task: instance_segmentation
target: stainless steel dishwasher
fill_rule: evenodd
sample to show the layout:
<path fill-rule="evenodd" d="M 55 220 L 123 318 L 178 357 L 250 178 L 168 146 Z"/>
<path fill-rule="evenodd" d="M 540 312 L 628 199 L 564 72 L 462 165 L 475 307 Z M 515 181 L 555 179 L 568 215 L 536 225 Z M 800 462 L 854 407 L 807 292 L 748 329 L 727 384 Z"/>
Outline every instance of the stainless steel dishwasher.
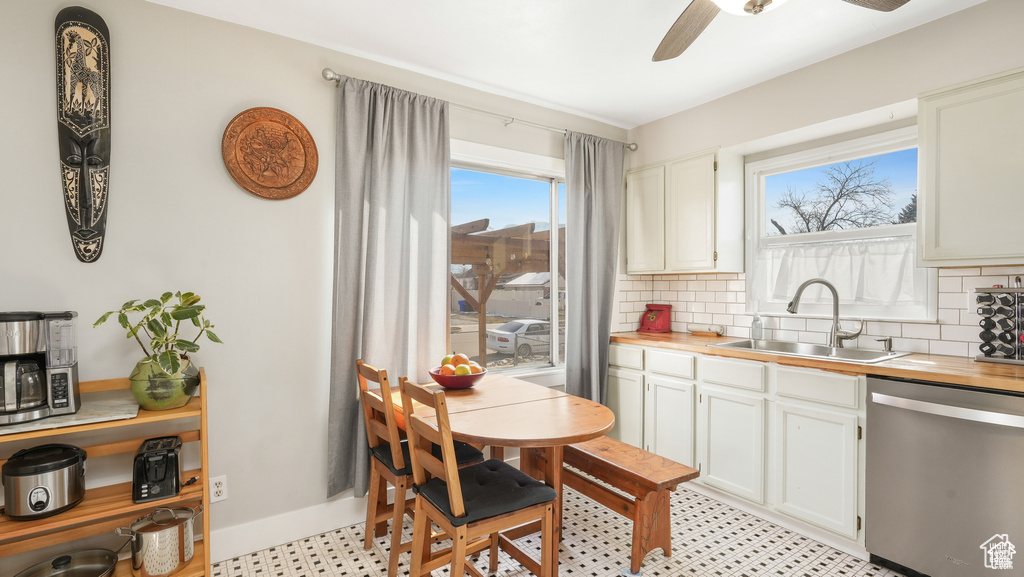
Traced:
<path fill-rule="evenodd" d="M 937 577 L 1024 576 L 1024 396 L 966 387 L 893 379 L 868 377 L 866 469 L 866 508 L 865 531 L 866 547 L 875 563 Z M 1018 546 L 1022 554 L 1014 558 Z"/>

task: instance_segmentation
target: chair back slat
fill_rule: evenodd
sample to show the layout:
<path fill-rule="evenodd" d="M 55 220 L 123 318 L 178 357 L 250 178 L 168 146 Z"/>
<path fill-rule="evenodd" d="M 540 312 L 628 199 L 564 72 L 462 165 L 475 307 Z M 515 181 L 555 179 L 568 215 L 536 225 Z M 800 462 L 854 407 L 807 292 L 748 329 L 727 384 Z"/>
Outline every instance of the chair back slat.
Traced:
<path fill-rule="evenodd" d="M 407 465 L 401 448 L 401 438 L 397 424 L 389 379 L 386 370 L 374 368 L 357 359 L 356 363 L 361 402 L 363 409 L 369 447 L 374 448 L 383 443 L 388 443 L 395 468 L 402 469 Z M 373 382 L 379 386 L 379 390 L 370 390 L 367 382 Z"/>
<path fill-rule="evenodd" d="M 424 485 L 430 477 L 437 477 L 446 482 L 452 514 L 457 517 L 465 517 L 465 510 L 454 447 L 444 392 L 431 390 L 411 382 L 407 378 L 403 377 L 399 380 L 410 443 L 414 484 Z M 437 459 L 431 451 L 431 444 L 437 444 L 441 449 L 442 459 Z M 416 413 L 414 401 L 423 405 L 429 410 Z M 429 420 L 429 416 L 434 416 L 434 423 Z"/>

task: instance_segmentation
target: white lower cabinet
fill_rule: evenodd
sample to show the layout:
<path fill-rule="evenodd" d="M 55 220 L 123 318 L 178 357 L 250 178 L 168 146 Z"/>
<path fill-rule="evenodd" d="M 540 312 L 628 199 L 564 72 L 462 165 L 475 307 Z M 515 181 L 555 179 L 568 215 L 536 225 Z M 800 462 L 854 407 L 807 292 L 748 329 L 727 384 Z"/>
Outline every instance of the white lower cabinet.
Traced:
<path fill-rule="evenodd" d="M 761 396 L 731 391 L 704 385 L 701 394 L 701 411 L 698 423 L 698 436 L 701 447 L 702 478 L 706 484 L 760 504 L 764 504 L 765 434 L 765 399 Z"/>
<path fill-rule="evenodd" d="M 615 416 L 615 422 L 612 430 L 607 434 L 611 437 L 638 447 L 642 447 L 644 426 L 643 377 L 641 372 L 636 370 L 616 367 L 609 367 L 607 405 L 613 412 Z"/>
<path fill-rule="evenodd" d="M 857 476 L 857 415 L 781 402 L 775 403 L 774 428 L 776 443 L 775 460 L 777 468 L 775 507 L 781 512 L 852 539 L 857 539 L 857 515 L 858 509 Z"/>
<path fill-rule="evenodd" d="M 675 378 L 654 374 L 646 377 L 644 421 L 644 449 L 683 464 L 690 466 L 694 463 L 694 384 Z"/>

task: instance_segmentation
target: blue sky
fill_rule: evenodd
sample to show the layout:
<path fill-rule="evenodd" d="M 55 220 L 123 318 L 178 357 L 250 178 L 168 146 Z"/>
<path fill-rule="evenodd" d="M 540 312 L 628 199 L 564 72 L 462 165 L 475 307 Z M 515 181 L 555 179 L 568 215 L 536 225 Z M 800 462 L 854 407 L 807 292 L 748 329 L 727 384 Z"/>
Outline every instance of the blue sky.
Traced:
<path fill-rule="evenodd" d="M 917 148 L 905 150 L 864 158 L 868 161 L 878 159 L 875 176 L 887 178 L 894 192 L 893 201 L 895 215 L 910 202 L 917 189 Z M 767 177 L 765 186 L 766 230 L 771 235 L 775 230 L 769 219 L 774 219 L 784 225 L 788 224 L 792 218 L 792 211 L 776 209 L 777 200 L 791 188 L 795 191 L 812 191 L 816 183 L 822 176 L 827 165 Z"/>
<path fill-rule="evenodd" d="M 484 218 L 490 218 L 490 229 L 498 229 L 530 222 L 546 223 L 544 229 L 550 221 L 549 208 L 549 186 L 547 182 L 454 168 L 451 174 L 451 224 L 457 225 Z M 560 194 L 560 219 L 564 224 L 564 194 Z"/>

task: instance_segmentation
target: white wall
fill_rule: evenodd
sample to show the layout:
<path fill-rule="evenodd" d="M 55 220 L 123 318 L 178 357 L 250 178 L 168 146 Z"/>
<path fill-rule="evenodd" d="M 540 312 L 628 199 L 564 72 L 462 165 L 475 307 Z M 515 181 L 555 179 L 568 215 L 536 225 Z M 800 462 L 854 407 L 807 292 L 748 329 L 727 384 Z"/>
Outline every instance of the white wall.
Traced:
<path fill-rule="evenodd" d="M 813 146 L 835 141 L 832 135 L 848 138 L 916 124 L 916 95 L 962 82 L 1024 66 L 1024 36 L 1020 32 L 1020 22 L 1024 20 L 1024 3 L 1019 0 L 991 0 L 905 32 L 683 112 L 629 130 L 630 141 L 639 143 L 639 150 L 629 157 L 634 166 L 643 166 L 719 145 L 746 156 L 747 161 L 769 157 Z M 745 311 L 743 274 L 653 275 L 625 275 L 621 256 L 614 331 L 635 330 L 645 303 L 673 304 L 673 329 L 685 331 L 688 322 L 724 324 L 729 336 L 748 337 L 751 318 Z M 859 346 L 880 348 L 872 339 L 891 335 L 898 350 L 960 356 L 975 356 L 981 339 L 969 293 L 976 286 L 1012 280 L 1024 267 L 979 267 L 940 269 L 939 317 L 936 323 L 869 322 Z M 764 322 L 780 338 L 822 343 L 825 329 L 819 319 L 769 318 Z M 744 207 L 719 207 L 726 210 L 740 210 Z"/>
<path fill-rule="evenodd" d="M 989 0 L 976 6 L 705 104 L 629 130 L 630 142 L 638 142 L 639 150 L 629 157 L 633 166 L 641 166 L 716 146 L 731 147 L 915 99 L 918 94 L 1024 65 L 1024 38 L 1019 24 L 1024 20 L 1024 3 L 1019 0 Z M 757 150 L 743 150 L 747 155 Z"/>
<path fill-rule="evenodd" d="M 127 376 L 141 353 L 114 325 L 90 328 L 97 316 L 129 299 L 155 296 L 166 290 L 190 290 L 201 294 L 224 345 L 207 344 L 195 358 L 209 374 L 210 475 L 228 475 L 230 499 L 211 506 L 212 559 L 216 561 L 359 521 L 364 503 L 349 496 L 326 500 L 326 445 L 332 276 L 335 89 L 319 77 L 322 68 L 537 122 L 624 140 L 624 130 L 260 32 L 136 0 L 85 0 L 82 5 L 99 13 L 110 27 L 112 55 L 112 162 L 106 246 L 98 262 L 86 265 L 75 260 L 65 220 L 57 157 L 54 64 L 54 17 L 67 3 L 54 0 L 5 0 L 0 6 L 0 63 L 4 88 L 0 93 L 0 157 L 7 168 L 0 190 L 0 310 L 78 310 L 80 368 L 82 380 Z M 221 159 L 220 145 L 224 127 L 237 113 L 254 106 L 270 106 L 289 112 L 306 125 L 316 142 L 321 162 L 310 189 L 288 201 L 267 201 L 248 194 L 231 181 Z M 457 110 L 452 112 L 452 137 L 561 158 L 562 144 L 559 134 L 517 125 L 505 128 L 500 120 Z"/>

